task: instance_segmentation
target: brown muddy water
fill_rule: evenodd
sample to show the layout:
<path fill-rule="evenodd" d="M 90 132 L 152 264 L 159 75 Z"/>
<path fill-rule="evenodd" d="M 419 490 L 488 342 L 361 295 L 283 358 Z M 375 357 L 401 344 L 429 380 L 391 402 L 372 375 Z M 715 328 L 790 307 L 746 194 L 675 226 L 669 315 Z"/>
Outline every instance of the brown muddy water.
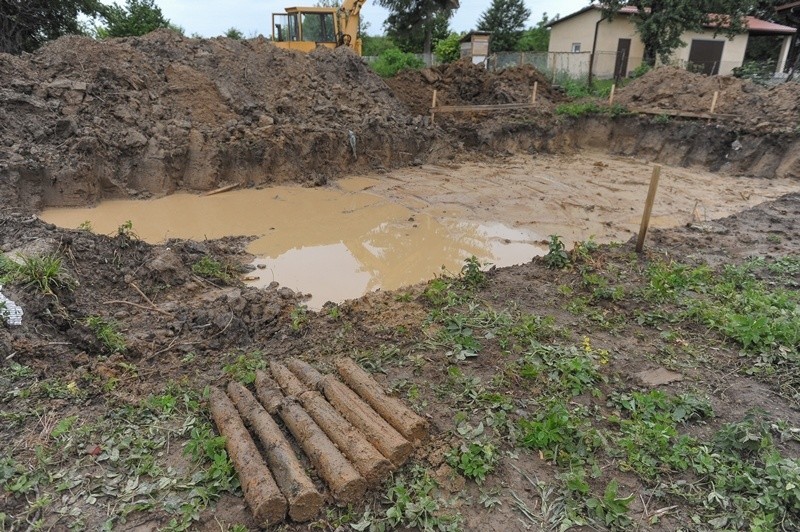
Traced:
<path fill-rule="evenodd" d="M 211 196 L 177 194 L 149 201 L 124 200 L 106 201 L 93 208 L 48 209 L 39 215 L 43 220 L 64 227 L 75 228 L 88 221 L 96 233 L 115 234 L 119 226 L 130 220 L 136 236 L 148 242 L 158 243 L 170 238 L 202 240 L 234 235 L 256 236 L 246 250 L 257 257 L 253 263 L 259 268 L 247 275 L 247 283 L 265 287 L 272 282 L 312 295 L 308 306 L 319 309 L 326 301 L 340 302 L 377 289 L 394 289 L 429 279 L 443 271 L 459 272 L 465 258 L 475 255 L 482 261 L 502 266 L 523 263 L 544 251 L 536 241 L 543 237 L 524 230 L 516 230 L 496 222 L 479 223 L 452 219 L 438 219 L 362 190 L 360 179 L 342 180 L 337 187 L 314 189 L 295 186 L 279 186 L 256 190 L 237 190 Z"/>
<path fill-rule="evenodd" d="M 501 267 L 523 263 L 546 252 L 547 235 L 559 234 L 570 249 L 574 242 L 594 237 L 600 243 L 628 240 L 638 229 L 652 166 L 646 161 L 587 152 L 567 156 L 517 156 L 447 165 L 432 165 L 394 170 L 388 173 L 342 179 L 322 189 L 287 186 L 232 191 L 212 196 L 178 194 L 150 201 L 108 201 L 89 209 L 48 209 L 40 215 L 45 221 L 73 229 L 88 220 L 95 232 L 112 234 L 129 219 L 140 238 L 156 244 L 170 238 L 202 240 L 234 235 L 256 236 L 247 249 L 256 257 L 252 285 L 265 286 L 273 281 L 312 296 L 308 307 L 319 308 L 327 301 L 339 302 L 378 289 L 395 289 L 432 278 L 444 269 L 456 274 L 470 255 Z M 688 168 L 664 167 L 650 227 L 668 227 L 726 216 L 800 188 L 797 182 L 786 179 L 760 179 L 717 174 Z"/>

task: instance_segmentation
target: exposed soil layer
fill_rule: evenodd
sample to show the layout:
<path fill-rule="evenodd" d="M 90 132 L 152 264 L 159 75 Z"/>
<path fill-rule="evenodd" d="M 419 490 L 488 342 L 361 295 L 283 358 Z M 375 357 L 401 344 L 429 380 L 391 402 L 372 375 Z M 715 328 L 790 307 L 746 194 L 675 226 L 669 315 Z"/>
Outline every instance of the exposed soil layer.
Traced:
<path fill-rule="evenodd" d="M 423 120 L 410 114 L 363 61 L 343 48 L 304 54 L 277 49 L 265 40 L 191 39 L 163 30 L 138 38 L 114 39 L 103 42 L 71 35 L 50 43 L 33 54 L 20 57 L 0 54 L 0 174 L 4 175 L 2 196 L 34 208 L 52 205 L 88 205 L 104 197 L 168 194 L 178 189 L 210 190 L 224 181 L 252 185 L 289 180 L 317 184 L 342 173 L 411 163 L 429 149 L 433 131 L 421 128 Z"/>
<path fill-rule="evenodd" d="M 530 150 L 558 152 L 588 145 L 621 154 L 635 153 L 665 162 L 763 176 L 798 175 L 798 98 L 794 83 L 767 89 L 732 78 L 707 77 L 674 69 L 658 69 L 618 91 L 618 102 L 634 107 L 660 107 L 703 112 L 714 90 L 722 90 L 717 111 L 736 114 L 714 123 L 678 120 L 663 125 L 648 118 L 592 119 L 587 126 L 554 115 L 555 106 L 566 99 L 530 66 L 490 72 L 465 60 L 423 71 L 405 71 L 385 83 L 359 58 L 344 49 L 320 49 L 309 55 L 278 49 L 265 40 L 189 39 L 164 30 L 142 37 L 99 41 L 80 37 L 64 37 L 24 57 L 0 55 L 0 195 L 5 213 L 34 211 L 44 207 L 90 205 L 104 198 L 161 196 L 179 190 L 206 191 L 230 182 L 250 187 L 285 181 L 319 184 L 334 176 L 447 159 L 463 149 L 491 154 Z M 528 102 L 534 82 L 538 83 L 537 102 L 533 109 L 437 115 L 436 126 L 429 125 L 428 110 L 434 88 L 441 106 Z"/>
<path fill-rule="evenodd" d="M 731 115 L 728 120 L 738 126 L 752 130 L 796 133 L 797 124 L 800 119 L 800 91 L 797 83 L 784 83 L 771 87 L 765 87 L 750 81 L 728 76 L 706 76 L 675 67 L 660 67 L 649 72 L 619 90 L 616 99 L 618 103 L 634 108 L 665 109 L 702 113 L 710 111 L 714 92 L 719 92 L 714 112 Z"/>
<path fill-rule="evenodd" d="M 538 83 L 537 92 L 537 101 L 542 108 L 552 110 L 552 103 L 565 100 L 564 96 L 551 88 L 550 83 L 545 76 L 529 65 L 518 68 L 511 68 L 493 72 L 473 63 L 466 58 L 456 62 L 422 70 L 404 70 L 386 81 L 396 98 L 406 104 L 413 113 L 421 115 L 428 114 L 432 99 L 433 90 L 437 90 L 437 105 L 473 105 L 519 103 L 526 103 L 530 101 L 534 83 Z"/>

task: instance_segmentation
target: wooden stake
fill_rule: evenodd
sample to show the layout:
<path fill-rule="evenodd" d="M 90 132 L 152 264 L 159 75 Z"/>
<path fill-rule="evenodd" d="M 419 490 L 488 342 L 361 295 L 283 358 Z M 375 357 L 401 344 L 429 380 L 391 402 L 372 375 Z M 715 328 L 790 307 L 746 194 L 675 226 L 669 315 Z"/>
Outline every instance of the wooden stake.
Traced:
<path fill-rule="evenodd" d="M 615 89 L 616 85 L 614 84 L 612 84 L 609 97 L 609 105 L 613 105 L 614 97 L 615 93 Z"/>
<path fill-rule="evenodd" d="M 536 102 L 536 98 L 538 89 L 538 81 L 535 81 L 533 87 L 531 99 L 531 103 L 533 104 Z"/>
<path fill-rule="evenodd" d="M 435 88 L 433 91 L 431 109 L 431 124 L 435 124 L 435 110 L 437 103 L 437 91 Z"/>
<path fill-rule="evenodd" d="M 711 105 L 710 109 L 710 113 L 712 114 L 716 111 L 715 110 L 717 104 L 719 93 L 719 91 L 714 91 Z"/>
<path fill-rule="evenodd" d="M 655 196 L 659 181 L 661 168 L 661 165 L 654 165 L 641 223 L 636 246 L 636 252 L 638 253 L 642 251 L 644 242 L 650 219 Z"/>

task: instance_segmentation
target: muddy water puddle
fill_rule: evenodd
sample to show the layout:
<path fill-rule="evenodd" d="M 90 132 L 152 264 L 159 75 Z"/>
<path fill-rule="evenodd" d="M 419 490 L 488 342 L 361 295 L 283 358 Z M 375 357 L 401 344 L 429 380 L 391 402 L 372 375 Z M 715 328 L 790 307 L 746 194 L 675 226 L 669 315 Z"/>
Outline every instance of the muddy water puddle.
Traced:
<path fill-rule="evenodd" d="M 327 301 L 339 302 L 378 289 L 394 289 L 429 279 L 443 271 L 459 272 L 464 259 L 473 255 L 484 261 L 503 266 L 522 263 L 543 252 L 541 236 L 527 230 L 513 229 L 497 222 L 482 223 L 448 218 L 439 219 L 364 190 L 374 184 L 372 180 L 354 178 L 340 181 L 335 187 L 311 189 L 294 186 L 280 186 L 257 190 L 238 190 L 212 196 L 179 194 L 148 201 L 121 200 L 104 202 L 92 209 L 48 209 L 40 215 L 43 220 L 63 227 L 76 228 L 87 221 L 96 233 L 114 234 L 119 226 L 129 220 L 136 235 L 147 242 L 158 243 L 170 238 L 201 240 L 236 235 L 256 236 L 246 250 L 257 257 L 253 263 L 258 268 L 247 276 L 247 283 L 264 287 L 273 282 L 312 295 L 309 306 L 318 309 Z"/>
<path fill-rule="evenodd" d="M 263 287 L 274 281 L 312 296 L 309 306 L 317 309 L 327 301 L 342 301 L 378 289 L 394 289 L 431 278 L 445 269 L 456 274 L 469 256 L 501 266 L 523 263 L 547 251 L 543 245 L 549 234 L 559 234 L 568 247 L 592 236 L 600 243 L 628 240 L 638 228 L 652 168 L 647 161 L 588 152 L 567 156 L 514 156 L 489 160 L 399 169 L 383 174 L 342 179 L 327 187 L 314 189 L 291 186 L 278 186 L 260 190 L 236 190 L 213 196 L 178 194 L 153 201 L 109 201 L 91 209 L 50 209 L 41 214 L 43 220 L 73 229 L 88 219 L 96 232 L 113 234 L 123 222 L 131 219 L 135 233 L 153 244 L 171 238 L 203 240 L 233 235 L 257 236 L 247 249 L 256 257 L 253 283 Z M 650 227 L 668 227 L 720 218 L 799 189 L 797 182 L 790 179 L 760 179 L 717 174 L 689 168 L 663 167 Z"/>

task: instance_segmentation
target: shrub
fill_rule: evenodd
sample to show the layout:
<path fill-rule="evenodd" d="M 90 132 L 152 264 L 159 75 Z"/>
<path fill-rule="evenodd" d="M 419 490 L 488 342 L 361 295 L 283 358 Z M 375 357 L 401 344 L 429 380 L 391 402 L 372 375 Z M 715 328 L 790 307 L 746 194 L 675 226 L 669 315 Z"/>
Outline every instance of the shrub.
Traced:
<path fill-rule="evenodd" d="M 397 48 L 390 48 L 379 55 L 377 60 L 371 65 L 374 71 L 381 77 L 391 77 L 395 75 L 399 72 L 406 69 L 418 69 L 425 66 L 424 62 L 413 54 L 403 52 Z"/>
<path fill-rule="evenodd" d="M 434 52 L 438 60 L 442 63 L 449 63 L 458 60 L 460 57 L 460 42 L 461 36 L 456 33 L 450 33 L 447 37 L 438 41 L 434 48 Z"/>

